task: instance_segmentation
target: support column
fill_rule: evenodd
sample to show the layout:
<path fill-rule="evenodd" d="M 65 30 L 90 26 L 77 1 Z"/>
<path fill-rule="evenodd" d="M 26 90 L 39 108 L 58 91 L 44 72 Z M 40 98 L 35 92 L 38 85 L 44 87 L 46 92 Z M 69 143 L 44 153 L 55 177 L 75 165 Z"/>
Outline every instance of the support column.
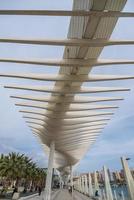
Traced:
<path fill-rule="evenodd" d="M 88 186 L 87 175 L 85 175 L 85 194 L 88 195 Z"/>
<path fill-rule="evenodd" d="M 46 180 L 46 184 L 44 196 L 44 200 L 50 200 L 51 196 L 51 188 L 52 178 L 53 166 L 54 156 L 55 148 L 55 144 L 53 140 L 50 145 L 50 150 L 48 163 L 48 167 Z"/>
<path fill-rule="evenodd" d="M 79 179 L 80 191 L 78 192 L 82 193 L 82 186 L 81 177 L 79 177 Z"/>
<path fill-rule="evenodd" d="M 98 191 L 99 193 L 99 186 L 98 181 L 97 172 L 95 170 L 94 175 L 94 194 L 95 196 L 95 192 Z"/>
<path fill-rule="evenodd" d="M 121 191 L 122 199 L 123 200 L 125 200 L 125 198 L 123 190 Z"/>
<path fill-rule="evenodd" d="M 134 200 L 134 179 L 133 178 L 130 170 L 127 162 L 125 158 L 121 158 L 121 160 L 124 172 L 125 178 L 126 179 L 127 187 L 129 195 L 130 200 Z"/>
<path fill-rule="evenodd" d="M 92 197 L 93 195 L 93 188 L 92 183 L 91 174 L 89 172 L 88 176 L 89 180 L 89 197 Z"/>
<path fill-rule="evenodd" d="M 85 175 L 83 175 L 83 179 L 84 189 L 83 193 L 86 194 L 86 188 L 85 179 Z"/>
<path fill-rule="evenodd" d="M 111 187 L 108 174 L 107 169 L 105 166 L 103 167 L 104 175 L 105 189 L 106 195 L 106 199 L 109 200 L 113 200 L 113 196 Z"/>
<path fill-rule="evenodd" d="M 81 178 L 81 182 L 82 188 L 82 192 L 84 195 L 84 179 L 82 175 Z"/>
<path fill-rule="evenodd" d="M 81 185 L 80 176 L 78 179 L 78 191 L 81 192 Z"/>
<path fill-rule="evenodd" d="M 116 200 L 117 200 L 117 197 L 116 190 L 113 190 L 114 198 Z"/>
<path fill-rule="evenodd" d="M 63 182 L 63 177 L 60 172 L 60 189 L 63 189 L 64 181 Z"/>
<path fill-rule="evenodd" d="M 105 191 L 106 190 L 102 189 L 102 199 L 105 200 L 106 200 L 106 196 Z M 116 198 L 115 200 L 117 200 Z"/>
<path fill-rule="evenodd" d="M 70 182 L 72 189 L 72 197 L 73 195 L 73 169 L 71 165 L 70 170 Z"/>

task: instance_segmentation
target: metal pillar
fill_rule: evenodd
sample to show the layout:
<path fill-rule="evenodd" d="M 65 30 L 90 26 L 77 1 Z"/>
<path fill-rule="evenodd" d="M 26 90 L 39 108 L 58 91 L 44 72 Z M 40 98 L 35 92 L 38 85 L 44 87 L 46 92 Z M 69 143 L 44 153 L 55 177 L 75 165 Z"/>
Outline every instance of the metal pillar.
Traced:
<path fill-rule="evenodd" d="M 50 145 L 50 150 L 48 163 L 48 167 L 46 180 L 46 184 L 44 196 L 44 200 L 50 200 L 51 196 L 51 187 L 52 179 L 53 165 L 54 157 L 55 147 L 55 143 L 52 141 Z"/>
<path fill-rule="evenodd" d="M 130 200 L 134 200 L 134 179 L 133 178 L 130 170 L 126 159 L 124 158 L 125 157 L 121 158 L 121 160 L 123 168 L 126 181 L 127 185 L 128 192 L 129 194 Z"/>
<path fill-rule="evenodd" d="M 91 174 L 89 172 L 88 176 L 89 180 L 89 196 L 92 197 L 93 195 L 93 190 L 92 183 Z"/>
<path fill-rule="evenodd" d="M 125 200 L 124 193 L 125 192 L 121 191 L 122 200 Z"/>
<path fill-rule="evenodd" d="M 80 187 L 80 191 L 82 194 L 82 183 L 81 176 L 79 177 Z"/>
<path fill-rule="evenodd" d="M 70 170 L 70 182 L 72 189 L 72 198 L 73 196 L 73 169 L 71 165 Z"/>
<path fill-rule="evenodd" d="M 99 187 L 97 175 L 96 170 L 94 173 L 94 195 L 97 190 L 98 190 L 99 193 Z"/>
<path fill-rule="evenodd" d="M 60 173 L 60 189 L 63 189 L 63 183 L 62 178 Z"/>
<path fill-rule="evenodd" d="M 74 183 L 74 189 L 78 191 L 78 178 Z"/>
<path fill-rule="evenodd" d="M 106 200 L 106 196 L 105 191 L 106 190 L 102 189 L 102 199 L 105 200 Z M 116 198 L 115 200 L 117 200 Z"/>
<path fill-rule="evenodd" d="M 85 175 L 85 194 L 88 195 L 88 184 L 87 179 L 87 175 Z"/>
<path fill-rule="evenodd" d="M 79 192 L 81 192 L 81 178 L 79 176 Z"/>
<path fill-rule="evenodd" d="M 105 189 L 106 195 L 106 199 L 109 200 L 113 200 L 113 196 L 111 187 L 108 174 L 106 166 L 103 167 L 104 175 Z"/>
<path fill-rule="evenodd" d="M 80 188 L 79 177 L 77 181 L 78 186 L 77 190 L 80 191 Z"/>
<path fill-rule="evenodd" d="M 116 190 L 113 190 L 114 198 L 116 200 L 117 200 L 117 197 Z"/>
<path fill-rule="evenodd" d="M 84 188 L 83 194 L 86 194 L 86 186 L 85 179 L 85 175 L 83 175 L 83 187 L 84 185 L 83 190 Z"/>
<path fill-rule="evenodd" d="M 81 176 L 81 180 L 82 188 L 82 192 L 84 195 L 84 178 L 85 177 Z"/>

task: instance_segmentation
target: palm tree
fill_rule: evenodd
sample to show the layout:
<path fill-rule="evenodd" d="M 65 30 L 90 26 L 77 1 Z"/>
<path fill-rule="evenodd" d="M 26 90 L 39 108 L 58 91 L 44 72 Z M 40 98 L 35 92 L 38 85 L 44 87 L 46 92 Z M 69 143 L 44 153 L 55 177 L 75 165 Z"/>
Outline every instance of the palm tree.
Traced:
<path fill-rule="evenodd" d="M 12 183 L 16 182 L 15 183 L 15 186 L 18 187 L 22 182 L 23 179 L 24 184 L 26 187 L 30 185 L 30 183 L 32 187 L 34 187 L 39 184 L 44 184 L 45 176 L 46 178 L 46 173 L 43 169 L 37 168 L 36 164 L 33 162 L 31 158 L 29 158 L 23 154 L 15 153 L 13 152 L 6 155 L 1 154 L 0 159 L 0 177 L 3 177 L 6 181 L 8 180 Z"/>
<path fill-rule="evenodd" d="M 24 176 L 24 169 L 25 165 L 24 158 L 24 154 L 21 155 L 17 153 L 18 154 L 14 153 L 9 153 L 9 155 L 5 156 L 2 155 L 2 156 L 0 160 L 0 171 L 1 175 L 11 180 L 12 181 L 16 180 L 16 185 L 18 185 L 19 181 L 20 178 Z"/>

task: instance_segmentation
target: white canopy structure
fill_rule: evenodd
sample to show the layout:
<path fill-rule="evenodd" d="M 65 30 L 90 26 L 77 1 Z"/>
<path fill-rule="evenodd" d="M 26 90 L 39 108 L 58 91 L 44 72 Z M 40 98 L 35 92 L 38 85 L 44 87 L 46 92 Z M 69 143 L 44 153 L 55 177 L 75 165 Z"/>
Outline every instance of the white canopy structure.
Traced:
<path fill-rule="evenodd" d="M 71 19 L 69 28 L 67 38 L 63 39 L 43 39 L 37 38 L 33 39 L 29 38 L 0 38 L 0 43 L 30 44 L 38 45 L 65 46 L 63 58 L 59 59 L 48 59 L 44 58 L 43 60 L 15 58 L 0 58 L 0 62 L 7 63 L 15 63 L 20 64 L 20 68 L 27 63 L 27 67 L 33 64 L 36 69 L 39 65 L 45 68 L 45 66 L 60 66 L 59 74 L 21 73 L 14 72 L 10 73 L 4 73 L 0 72 L 0 78 L 5 77 L 19 79 L 20 83 L 18 84 L 9 84 L 5 85 L 5 88 L 28 91 L 38 92 L 33 95 L 28 94 L 12 95 L 11 97 L 17 100 L 24 100 L 26 101 L 16 102 L 16 106 L 20 106 L 20 112 L 24 114 L 26 122 L 34 134 L 40 138 L 40 141 L 44 148 L 49 152 L 49 147 L 50 149 L 49 168 L 47 182 L 48 187 L 50 187 L 51 171 L 53 166 L 57 168 L 62 174 L 70 173 L 70 167 L 76 164 L 80 161 L 102 131 L 118 106 L 107 104 L 107 102 L 124 100 L 122 96 L 103 96 L 99 95 L 103 92 L 108 93 L 114 93 L 126 91 L 129 91 L 129 88 L 117 87 L 103 87 L 99 86 L 99 83 L 105 81 L 115 81 L 120 80 L 133 79 L 134 75 L 107 75 L 91 74 L 91 68 L 99 66 L 105 66 L 121 64 L 134 64 L 134 60 L 99 59 L 99 56 L 105 46 L 118 45 L 133 45 L 134 41 L 128 40 L 111 40 L 110 37 L 113 31 L 119 17 L 134 17 L 134 13 L 129 13 L 121 12 L 125 5 L 127 0 L 73 0 L 73 11 L 59 10 L 0 10 L 0 15 L 22 15 L 58 16 L 62 17 L 67 16 L 71 16 Z M 21 79 L 34 80 L 37 82 L 43 80 L 42 85 L 25 85 L 21 83 Z M 94 87 L 85 87 L 81 84 L 85 82 L 98 82 L 98 86 Z M 55 82 L 54 86 L 46 86 L 44 81 Z M 47 196 L 49 196 L 50 188 L 47 188 Z M 97 94 L 100 96 L 92 96 L 89 94 Z M 50 93 L 49 97 L 44 93 Z M 105 102 L 105 104 L 101 104 L 100 102 Z M 52 155 L 55 151 L 55 157 Z M 54 166 L 53 163 L 53 157 L 54 159 Z"/>

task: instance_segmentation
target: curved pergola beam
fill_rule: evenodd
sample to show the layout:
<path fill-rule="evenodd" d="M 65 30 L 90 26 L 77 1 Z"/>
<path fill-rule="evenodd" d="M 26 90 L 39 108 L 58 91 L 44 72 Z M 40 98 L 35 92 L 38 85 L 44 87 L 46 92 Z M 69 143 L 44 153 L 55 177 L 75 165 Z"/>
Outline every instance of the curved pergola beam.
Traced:
<path fill-rule="evenodd" d="M 35 65 L 48 66 L 52 66 L 69 67 L 88 67 L 88 68 L 92 66 L 93 67 L 98 66 L 113 65 L 134 64 L 134 60 L 130 60 L 116 59 L 97 59 L 99 60 L 94 59 L 90 58 L 92 59 L 44 59 L 46 60 L 38 59 L 39 60 L 31 59 L 23 59 L 5 58 L 0 58 L 0 62 L 5 63 L 13 63 L 22 64 Z"/>
<path fill-rule="evenodd" d="M 96 117 L 88 118 L 88 117 L 85 119 L 71 119 L 57 120 L 50 120 L 52 121 L 48 120 L 44 122 L 46 123 L 47 121 L 47 124 L 55 127 L 59 127 L 59 123 L 60 125 L 69 126 L 77 124 L 79 125 L 80 124 L 84 124 L 94 122 L 101 121 L 105 121 L 110 120 L 110 118 Z"/>
<path fill-rule="evenodd" d="M 49 125 L 47 126 L 55 127 L 53 128 L 59 127 L 59 122 L 61 126 L 64 127 L 72 127 L 74 125 L 80 125 L 87 124 L 95 122 L 105 122 L 110 120 L 110 118 L 97 117 L 93 117 L 91 121 L 91 119 L 84 120 L 80 119 L 82 120 L 78 120 L 78 119 L 74 121 L 74 119 L 69 120 L 71 121 L 67 120 L 68 121 L 63 120 L 65 121 L 61 120 L 59 121 L 55 120 L 51 120 L 51 123 L 49 120 L 45 121 L 44 121 L 44 117 L 40 116 L 39 117 L 31 116 L 23 116 L 23 118 L 27 119 L 31 119 L 33 120 L 34 118 L 34 120 L 45 122 L 43 123 Z"/>
<path fill-rule="evenodd" d="M 64 133 L 68 135 L 70 134 L 77 133 L 81 133 L 86 131 L 91 132 L 89 131 L 101 130 L 99 129 L 103 130 L 105 127 L 105 125 L 101 126 L 96 125 L 86 126 L 85 127 L 83 126 L 84 127 L 80 126 L 79 130 L 78 128 L 69 130 L 63 130 L 65 129 L 61 130 L 55 129 L 55 133 L 54 130 L 54 128 L 50 129 L 48 129 L 50 128 L 46 126 L 39 123 L 34 123 L 30 121 L 26 121 L 27 124 L 29 125 L 33 125 L 39 128 L 48 132 L 56 134 L 57 133 Z M 93 126 L 94 127 L 93 128 L 91 127 Z"/>
<path fill-rule="evenodd" d="M 72 135 L 76 133 L 78 134 L 76 135 L 82 134 L 84 132 L 88 132 L 89 133 L 93 131 L 102 130 L 104 129 L 104 125 L 102 126 L 97 126 L 93 128 L 88 127 L 84 128 L 82 128 L 74 130 L 66 130 L 60 131 L 62 130 L 55 130 L 54 132 L 54 127 L 52 130 L 42 125 L 39 125 L 39 127 L 43 129 L 44 127 L 45 131 L 56 134 L 57 133 L 61 133 L 61 137 L 60 135 L 61 138 L 63 136 L 64 138 L 64 134 L 66 137 L 66 135 L 70 137 Z M 26 124 L 27 122 L 30 126 L 31 123 L 28 122 L 30 121 L 26 121 Z M 33 123 L 33 125 L 38 126 L 38 124 Z"/>
<path fill-rule="evenodd" d="M 76 125 L 68 127 L 61 127 L 60 126 L 59 131 L 68 131 L 77 130 L 84 129 L 92 127 L 96 128 L 97 126 L 102 125 L 100 126 L 105 126 L 108 124 L 105 122 L 100 122 L 102 123 L 95 122 L 97 123 L 92 123 L 88 124 L 84 125 L 86 124 L 82 125 Z M 39 125 L 44 126 L 48 128 L 48 126 L 42 121 L 39 122 L 38 120 L 25 117 L 26 120 L 27 118 L 26 123 Z M 49 129 L 53 131 L 54 130 L 56 129 L 52 127 L 50 128 L 49 126 Z"/>
<path fill-rule="evenodd" d="M 121 80 L 134 79 L 134 76 L 128 75 L 129 76 L 123 75 L 97 75 L 99 74 L 95 75 L 60 75 L 62 74 L 56 75 L 46 74 L 42 74 L 28 73 L 30 74 L 24 73 L 25 74 L 19 73 L 0 73 L 0 77 L 13 78 L 26 79 L 30 80 L 45 81 L 51 81 L 72 82 L 93 82 L 104 81 L 108 81 Z"/>
<path fill-rule="evenodd" d="M 57 145 L 56 149 L 60 149 L 61 148 L 64 152 L 64 150 L 67 151 L 73 151 L 71 150 L 75 151 L 80 148 L 83 147 L 81 148 L 86 149 L 85 145 L 87 145 L 87 147 L 90 147 L 96 140 L 97 139 L 92 139 L 89 141 L 87 140 L 83 142 L 82 141 L 78 143 L 78 142 L 71 144 L 62 145 L 59 147 L 58 148 L 59 145 Z"/>
<path fill-rule="evenodd" d="M 80 130 L 80 133 L 79 131 L 66 133 L 64 131 L 63 136 L 62 134 L 60 138 L 66 138 L 73 137 L 77 137 L 86 135 L 90 135 L 94 133 L 103 131 L 103 128 L 95 128 L 97 129 L 90 130 L 86 129 L 84 130 Z"/>
<path fill-rule="evenodd" d="M 87 143 L 82 144 L 84 145 L 80 144 L 78 145 L 76 144 L 72 146 L 73 145 L 70 146 L 66 146 L 68 147 L 62 146 L 63 153 L 64 152 L 72 153 L 72 151 L 77 151 L 80 147 L 81 148 L 85 150 L 92 145 L 95 141 L 96 140 L 92 141 L 91 141 Z M 60 150 L 58 146 L 58 144 L 56 148 L 58 150 Z M 74 149 L 75 149 L 76 150 L 74 150 Z"/>
<path fill-rule="evenodd" d="M 61 146 L 64 145 L 65 145 L 65 146 L 69 144 L 73 144 L 78 143 L 78 144 L 82 142 L 81 141 L 85 142 L 83 141 L 88 141 L 88 142 L 97 138 L 99 136 L 87 136 L 89 137 L 85 137 L 81 138 L 81 136 L 78 140 L 77 138 L 75 139 L 69 140 L 71 139 L 65 140 L 67 141 L 61 140 L 56 142 L 57 146 L 59 143 Z"/>
<path fill-rule="evenodd" d="M 37 129 L 33 127 L 34 128 L 28 127 L 30 128 L 32 132 L 36 131 L 36 135 L 38 131 L 38 136 L 42 137 L 40 138 L 44 140 L 45 139 L 47 143 L 49 143 L 51 138 L 47 135 L 44 133 L 42 135 L 41 131 L 40 131 Z"/>
<path fill-rule="evenodd" d="M 91 103 L 98 102 L 113 101 L 117 101 L 124 100 L 124 98 L 120 97 L 89 97 L 79 96 L 75 96 L 74 100 L 71 100 L 73 99 L 69 97 L 65 97 L 67 98 L 63 100 L 62 98 L 59 99 L 55 97 L 44 96 L 25 95 L 12 95 L 9 97 L 13 98 L 27 100 L 41 102 L 58 103 L 67 104 L 65 103 L 69 104 L 68 103 L 74 104 Z"/>
<path fill-rule="evenodd" d="M 83 131 L 83 135 L 77 137 L 77 136 L 72 137 L 71 135 L 72 139 L 76 140 L 75 139 L 77 140 L 78 139 L 80 138 L 82 140 L 84 138 L 88 138 L 86 139 L 93 137 L 94 136 L 98 136 L 102 133 L 98 131 L 97 133 L 97 131 L 89 134 L 85 132 L 85 134 Z M 55 139 L 55 142 L 58 143 L 65 140 L 68 141 L 70 141 L 71 144 L 71 140 L 68 136 L 68 138 L 65 137 L 61 138 L 63 137 L 56 139 L 56 137 L 49 137 L 49 140 L 53 139 L 51 138 Z M 38 130 L 38 135 L 41 136 L 43 136 L 41 132 L 39 131 Z M 31 129 L 32 131 L 32 128 Z"/>
<path fill-rule="evenodd" d="M 63 94 L 74 94 L 79 93 L 77 94 L 82 93 L 94 93 L 111 92 L 117 92 L 126 91 L 130 91 L 130 89 L 128 88 L 112 87 L 80 87 L 82 88 L 78 87 L 69 87 L 65 88 L 63 87 L 59 87 L 43 86 L 45 85 L 41 86 L 37 86 L 25 85 L 6 85 L 3 87 L 10 89 L 24 90 L 40 92 L 54 93 Z"/>
<path fill-rule="evenodd" d="M 93 130 L 86 132 L 88 131 L 78 132 L 77 134 L 73 134 L 67 135 L 69 134 L 63 135 L 60 136 L 62 137 L 58 137 L 55 133 L 55 135 L 51 135 L 47 130 L 41 129 L 37 126 L 37 127 L 33 125 L 29 125 L 29 127 L 32 131 L 34 130 L 38 131 L 39 135 L 41 135 L 45 137 L 48 137 L 49 139 L 53 139 L 51 138 L 55 139 L 56 142 L 61 140 L 65 139 L 65 140 L 70 138 L 70 135 L 72 139 L 73 138 L 75 137 L 76 139 L 80 137 L 87 137 L 95 135 L 99 135 L 101 133 L 102 129 L 95 130 L 91 131 Z"/>
<path fill-rule="evenodd" d="M 66 135 L 64 135 L 60 137 L 57 137 L 57 140 L 61 141 L 65 139 L 65 140 L 69 140 L 69 138 L 71 142 L 71 137 L 73 139 L 78 138 L 82 138 L 80 139 L 85 138 L 86 138 L 94 136 L 97 136 L 101 134 L 102 129 L 98 130 L 100 129 L 97 130 L 92 132 L 85 132 L 87 131 L 83 132 L 85 131 L 81 132 L 81 135 L 80 133 L 75 135 L 76 134 L 72 135 L 74 134 Z"/>
<path fill-rule="evenodd" d="M 95 115 L 101 114 L 104 115 L 102 114 L 106 115 L 111 114 L 115 114 L 112 112 L 107 111 L 109 112 L 104 111 L 106 112 L 104 112 L 100 111 L 102 112 L 98 111 L 87 111 L 75 112 L 71 112 L 67 113 L 69 112 L 62 113 L 62 112 L 57 114 L 52 112 L 53 111 L 43 111 L 42 109 L 38 110 L 34 109 L 35 110 L 28 109 L 24 110 L 20 110 L 19 112 L 21 112 L 33 114 L 38 114 L 44 116 L 48 116 L 48 117 L 52 115 L 55 117 L 58 117 L 59 115 L 60 118 L 69 117 L 75 118 L 76 116 L 76 118 L 81 116 L 82 117 L 90 116 Z"/>
<path fill-rule="evenodd" d="M 64 136 L 66 137 L 61 137 L 59 138 L 55 136 L 56 137 L 52 136 L 55 140 L 55 143 L 60 143 L 58 142 L 65 141 L 67 143 L 69 140 L 71 144 L 71 140 L 72 142 L 73 140 L 78 141 L 79 139 L 82 140 L 82 138 L 89 139 L 87 138 L 91 138 L 95 136 L 95 137 L 100 135 L 102 133 L 99 131 L 93 131 L 95 132 L 92 132 L 88 133 L 90 132 L 86 133 L 88 132 L 83 132 L 82 135 L 81 135 L 77 137 L 77 135 L 75 135 L 71 136 L 71 138 Z M 37 129 L 33 127 L 34 128 L 30 127 L 32 131 L 36 130 L 36 132 L 38 132 L 39 137 L 40 135 L 43 136 L 43 133 Z M 72 140 L 71 139 L 72 137 Z"/>
<path fill-rule="evenodd" d="M 80 67 L 89 67 L 90 65 L 90 64 L 89 60 L 79 59 L 44 59 L 46 60 L 42 59 L 30 59 L 32 60 L 28 59 L 29 60 L 25 59 L 21 59 L 7 58 L 0 58 L 0 62 L 12 63 L 23 64 L 36 65 L 51 66 L 55 66 L 66 67 L 64 66 L 73 67 L 71 66 L 77 67 L 75 66 Z"/>
<path fill-rule="evenodd" d="M 4 43 L 27 44 L 38 45 L 42 45 L 65 46 L 73 46 L 90 47 L 99 47 L 115 45 L 132 45 L 134 44 L 134 40 L 114 40 L 96 39 L 34 39 L 26 38 L 28 39 L 20 38 L 0 38 L 0 43 Z"/>
<path fill-rule="evenodd" d="M 87 142 L 88 140 L 88 143 L 93 140 L 97 138 L 99 135 L 98 133 L 98 135 L 90 136 L 85 136 L 82 138 L 74 140 L 76 139 L 72 139 L 72 142 L 73 144 L 78 143 L 78 144 L 81 143 L 81 140 Z M 59 143 L 62 147 L 63 144 L 65 147 L 69 145 L 67 144 L 71 145 L 71 141 L 69 140 L 68 139 L 65 143 L 63 139 L 63 141 L 61 140 L 59 141 L 55 141 L 56 148 L 58 145 L 59 147 Z M 38 132 L 34 131 L 32 132 L 37 135 L 39 137 L 43 138 L 42 135 L 41 136 Z M 49 145 L 49 142 L 48 143 Z"/>
<path fill-rule="evenodd" d="M 93 127 L 95 127 L 99 125 L 105 125 L 103 126 L 107 125 L 107 119 L 105 122 L 105 120 L 101 122 L 96 121 L 98 122 L 90 122 L 89 124 L 87 123 L 88 124 L 77 125 L 73 125 L 69 127 L 70 126 L 66 127 L 67 126 L 61 127 L 62 128 L 58 130 L 64 130 L 62 131 L 66 130 L 70 131 L 69 130 L 71 131 L 72 130 L 76 130 L 81 128 L 85 128 L 90 127 L 88 128 Z"/>
<path fill-rule="evenodd" d="M 58 112 L 62 113 L 62 112 L 64 113 L 65 111 L 70 112 L 75 112 L 73 113 L 80 111 L 96 110 L 111 109 L 115 109 L 120 108 L 116 105 L 98 105 L 82 106 L 80 105 L 76 107 L 73 106 L 69 107 L 69 110 L 68 107 L 64 106 L 64 107 L 61 111 L 61 107 L 58 108 L 53 106 L 48 106 L 41 103 L 31 102 L 23 102 L 21 103 L 15 103 L 16 106 L 30 108 L 34 108 L 46 110 L 51 111 L 55 111 L 55 113 L 60 113 Z"/>
<path fill-rule="evenodd" d="M 110 120 L 110 118 L 102 118 L 98 119 L 94 119 L 93 121 L 93 118 L 90 122 L 90 120 L 81 121 L 75 122 L 72 121 L 68 122 L 63 122 L 62 125 L 67 126 L 69 126 L 77 124 L 77 125 L 81 124 L 85 124 L 91 122 L 89 123 L 93 122 L 104 121 Z M 48 124 L 51 125 L 53 124 L 49 122 Z M 59 126 L 59 124 L 56 124 L 56 126 Z"/>
<path fill-rule="evenodd" d="M 97 116 L 109 115 L 113 115 L 115 113 L 111 112 L 95 112 L 78 114 L 56 114 L 58 115 L 51 113 L 53 112 L 49 113 L 48 112 L 50 111 L 46 112 L 40 112 L 42 111 L 41 109 L 39 113 L 38 111 L 26 110 L 20 110 L 19 112 L 32 114 L 35 115 L 39 115 L 44 116 L 44 121 L 45 119 L 45 118 L 56 119 L 68 119 L 79 118 L 83 118 Z"/>
<path fill-rule="evenodd" d="M 69 145 L 69 147 L 72 143 L 72 145 L 75 144 L 81 144 L 81 141 L 83 141 L 83 143 L 89 142 L 88 143 L 91 141 L 96 140 L 97 136 L 95 136 L 93 137 L 85 138 L 81 139 L 81 138 L 77 140 L 78 139 L 74 140 L 72 138 L 72 142 L 70 144 L 70 140 L 69 140 L 65 142 L 64 141 L 62 142 L 63 141 L 59 142 L 57 140 L 56 145 L 58 146 L 60 143 L 61 147 L 63 146 L 65 146 L 65 147 Z"/>
<path fill-rule="evenodd" d="M 105 11 L 94 11 L 78 10 L 6 10 L 2 9 L 4 10 L 0 10 L 0 15 L 21 15 L 34 16 L 32 15 L 41 16 L 84 16 L 82 17 L 86 16 L 101 17 L 107 17 L 107 18 L 111 17 L 115 18 L 122 17 L 124 18 L 129 17 L 134 17 L 134 13 L 132 12 L 124 12 L 104 10 Z"/>
<path fill-rule="evenodd" d="M 55 132 L 53 127 L 53 129 L 49 129 L 49 127 L 41 125 L 42 124 L 32 123 L 30 121 L 26 121 L 26 122 L 28 125 L 29 126 L 38 128 L 38 130 L 42 130 L 42 131 L 50 133 L 49 132 L 52 134 L 55 133 L 53 134 L 59 133 L 63 133 L 59 136 L 61 137 L 65 135 L 72 135 L 76 133 L 77 133 L 77 135 L 84 133 L 82 132 L 87 132 L 88 130 L 88 133 L 98 130 L 102 130 L 104 129 L 104 125 L 102 126 L 97 126 L 93 128 L 90 127 L 82 128 L 74 130 L 64 130 L 62 131 L 58 129 L 55 129 Z M 58 137 L 57 135 L 56 137 Z"/>
<path fill-rule="evenodd" d="M 134 60 L 120 59 L 98 59 L 95 64 L 95 60 L 93 64 L 94 67 L 100 66 L 104 66 L 113 65 L 111 66 L 116 65 L 133 65 L 134 64 Z"/>

